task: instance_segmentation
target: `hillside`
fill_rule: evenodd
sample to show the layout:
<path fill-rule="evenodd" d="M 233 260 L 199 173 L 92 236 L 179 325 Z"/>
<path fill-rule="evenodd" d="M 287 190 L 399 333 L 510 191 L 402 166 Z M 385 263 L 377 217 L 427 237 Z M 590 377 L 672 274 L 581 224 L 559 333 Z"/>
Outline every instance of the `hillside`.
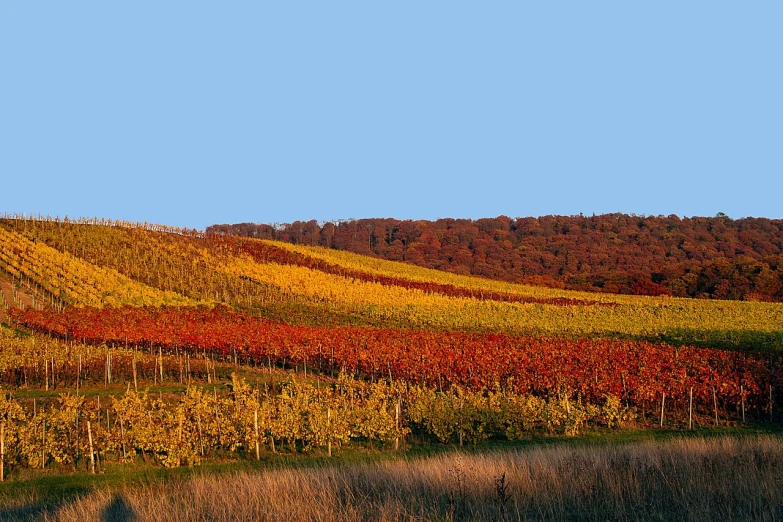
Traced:
<path fill-rule="evenodd" d="M 241 311 L 294 324 L 318 326 L 368 326 L 542 335 L 605 337 L 702 344 L 709 346 L 779 346 L 783 307 L 770 303 L 751 303 L 644 297 L 582 292 L 516 284 L 460 275 L 326 249 L 216 234 L 160 232 L 149 227 L 2 220 L 0 261 L 11 276 L 25 282 L 33 294 L 40 293 L 39 302 L 50 302 L 58 309 L 77 306 L 224 304 Z"/>
<path fill-rule="evenodd" d="M 760 218 L 732 219 L 726 216 L 685 218 L 610 214 L 595 216 L 548 216 L 537 218 L 441 219 L 434 221 L 405 221 L 390 219 L 365 219 L 319 224 L 314 221 L 271 226 L 262 224 L 213 225 L 208 231 L 343 250 L 460 274 L 468 274 L 512 282 L 523 282 L 571 289 L 616 293 L 747 300 L 783 300 L 783 221 Z"/>
<path fill-rule="evenodd" d="M 778 368 L 783 347 L 783 304 L 586 292 L 520 284 L 447 272 L 326 248 L 151 225 L 98 220 L 80 221 L 0 219 L 0 284 L 4 312 L 0 319 L 0 385 L 21 397 L 0 394 L 0 407 L 13 453 L 7 457 L 14 471 L 58 465 L 60 470 L 95 470 L 96 462 L 81 456 L 90 453 L 126 466 L 149 459 L 166 467 L 193 465 L 205 459 L 261 459 L 262 454 L 333 452 L 358 444 L 399 449 L 404 438 L 414 443 L 477 443 L 486 439 L 514 441 L 540 435 L 576 435 L 587 429 L 668 426 L 679 430 L 777 419 L 783 378 Z"/>

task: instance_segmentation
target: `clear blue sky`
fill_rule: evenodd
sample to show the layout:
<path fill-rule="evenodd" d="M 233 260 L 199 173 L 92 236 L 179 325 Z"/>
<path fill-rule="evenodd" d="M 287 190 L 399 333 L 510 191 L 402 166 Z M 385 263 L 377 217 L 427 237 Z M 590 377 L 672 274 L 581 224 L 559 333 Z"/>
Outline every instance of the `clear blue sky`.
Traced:
<path fill-rule="evenodd" d="M 620 212 L 643 214 L 714 215 L 783 217 L 783 2 L 627 2 L 501 2 L 419 1 L 373 2 L 149 1 L 117 2 L 76 0 L 69 2 L 8 1 L 0 3 L 0 211 L 117 218 L 199 228 L 215 223 L 375 217 L 415 218 L 508 216 Z"/>

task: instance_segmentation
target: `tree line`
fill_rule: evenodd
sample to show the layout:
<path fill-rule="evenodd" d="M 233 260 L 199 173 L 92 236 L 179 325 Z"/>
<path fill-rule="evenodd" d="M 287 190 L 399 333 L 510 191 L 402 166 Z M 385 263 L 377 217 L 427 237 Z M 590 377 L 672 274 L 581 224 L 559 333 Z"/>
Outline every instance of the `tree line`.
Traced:
<path fill-rule="evenodd" d="M 616 293 L 744 300 L 783 301 L 783 220 L 760 218 L 733 219 L 720 213 L 714 217 L 643 216 L 619 214 L 512 218 L 504 216 L 481 219 L 402 220 L 379 218 L 320 223 L 315 220 L 274 225 L 245 223 L 230 225 L 212 225 L 207 231 L 344 250 L 461 274 L 561 288 Z"/>

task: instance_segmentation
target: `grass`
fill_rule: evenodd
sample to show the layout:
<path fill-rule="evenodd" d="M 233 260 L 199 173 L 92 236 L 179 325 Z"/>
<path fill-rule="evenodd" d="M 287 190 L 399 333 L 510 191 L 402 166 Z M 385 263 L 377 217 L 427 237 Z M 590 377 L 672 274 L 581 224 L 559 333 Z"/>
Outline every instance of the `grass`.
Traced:
<path fill-rule="evenodd" d="M 305 464 L 275 461 L 249 465 L 224 464 L 195 470 L 143 471 L 131 478 L 107 474 L 101 483 L 92 486 L 85 482 L 67 497 L 48 504 L 25 502 L 30 492 L 19 491 L 16 503 L 0 511 L 0 518 L 11 520 L 37 519 L 67 522 L 73 520 L 291 520 L 355 521 L 459 520 L 775 520 L 783 516 L 783 439 L 776 435 L 719 435 L 680 437 L 657 432 L 649 436 L 632 432 L 620 435 L 615 440 L 563 439 L 544 445 L 533 442 L 520 445 L 489 446 L 466 452 L 447 447 L 431 453 L 427 447 L 401 458 L 387 454 L 352 454 L 329 461 L 325 459 L 301 459 Z"/>
<path fill-rule="evenodd" d="M 299 473 L 303 481 L 316 472 L 360 469 L 404 463 L 410 466 L 435 460 L 445 462 L 484 458 L 489 455 L 522 454 L 551 451 L 575 452 L 581 455 L 601 454 L 619 447 L 665 447 L 691 440 L 708 443 L 729 438 L 742 445 L 743 441 L 764 440 L 781 441 L 779 428 L 735 427 L 731 428 L 710 428 L 689 432 L 666 430 L 629 430 L 617 431 L 597 430 L 578 437 L 552 436 L 538 436 L 522 441 L 488 441 L 476 446 L 461 447 L 450 445 L 414 443 L 401 452 L 347 446 L 331 459 L 321 452 L 302 455 L 284 454 L 265 454 L 261 461 L 229 459 L 208 461 L 198 467 L 169 469 L 142 463 L 127 465 L 108 463 L 99 475 L 80 473 L 62 474 L 53 469 L 48 471 L 24 470 L 11 481 L 0 484 L 0 520 L 31 520 L 55 513 L 85 499 L 121 493 L 125 499 L 146 492 L 187 488 L 188 481 L 213 481 L 218 488 L 226 480 L 279 472 Z"/>

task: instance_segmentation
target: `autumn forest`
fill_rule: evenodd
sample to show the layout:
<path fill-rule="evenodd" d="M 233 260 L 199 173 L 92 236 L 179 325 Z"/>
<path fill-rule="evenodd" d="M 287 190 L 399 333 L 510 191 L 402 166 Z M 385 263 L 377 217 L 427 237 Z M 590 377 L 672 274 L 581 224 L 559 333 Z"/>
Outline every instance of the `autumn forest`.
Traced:
<path fill-rule="evenodd" d="M 209 230 L 262 239 L 272 239 L 304 245 L 314 245 L 411 263 L 419 266 L 507 281 L 586 291 L 648 295 L 667 295 L 702 298 L 783 301 L 783 221 L 761 218 L 732 219 L 727 216 L 682 218 L 675 216 L 640 216 L 620 214 L 594 216 L 549 216 L 533 218 L 440 219 L 436 221 L 406 221 L 391 219 L 362 219 L 320 224 L 314 221 L 275 225 L 256 224 L 214 225 Z"/>

